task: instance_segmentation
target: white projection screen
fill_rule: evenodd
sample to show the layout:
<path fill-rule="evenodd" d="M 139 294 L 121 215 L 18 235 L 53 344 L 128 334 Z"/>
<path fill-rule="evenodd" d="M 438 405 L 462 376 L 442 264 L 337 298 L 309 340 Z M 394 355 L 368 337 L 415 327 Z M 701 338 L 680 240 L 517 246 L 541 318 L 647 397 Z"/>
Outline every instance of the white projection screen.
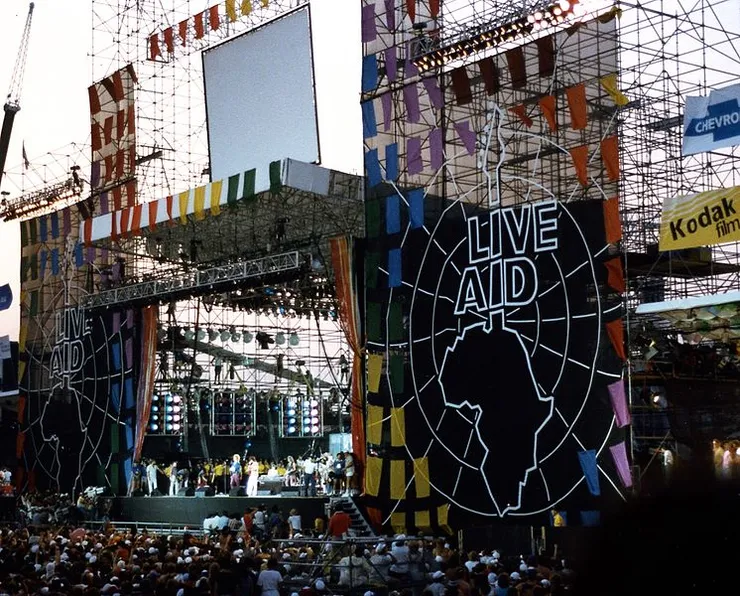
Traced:
<path fill-rule="evenodd" d="M 317 164 L 320 159 L 317 123 L 309 8 L 303 8 L 204 52 L 203 61 L 211 181 L 219 180 L 255 167 L 257 188 L 265 187 L 269 180 L 269 163 L 285 157 Z"/>

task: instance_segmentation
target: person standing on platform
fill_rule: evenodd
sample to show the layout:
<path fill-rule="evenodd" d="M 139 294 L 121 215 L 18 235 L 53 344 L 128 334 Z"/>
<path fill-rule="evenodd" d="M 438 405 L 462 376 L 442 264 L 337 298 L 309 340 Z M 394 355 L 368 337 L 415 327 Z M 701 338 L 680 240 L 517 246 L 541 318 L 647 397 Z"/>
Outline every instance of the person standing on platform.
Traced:
<path fill-rule="evenodd" d="M 232 460 L 230 468 L 230 488 L 238 488 L 241 483 L 241 474 L 242 470 L 241 463 L 241 459 L 238 454 L 234 454 Z"/>
<path fill-rule="evenodd" d="M 304 495 L 314 497 L 316 496 L 316 464 L 311 457 L 307 457 L 303 462 L 304 478 Z"/>
<path fill-rule="evenodd" d="M 148 495 L 153 496 L 155 490 L 158 490 L 157 466 L 154 460 L 149 460 L 146 469 Z"/>
<path fill-rule="evenodd" d="M 223 462 L 219 460 L 213 467 L 213 473 L 212 480 L 215 494 L 220 494 L 224 492 L 225 486 L 224 475 L 225 477 L 225 466 Z"/>
<path fill-rule="evenodd" d="M 168 471 L 169 483 L 169 496 L 175 496 L 178 494 L 180 486 L 179 485 L 177 462 L 173 462 L 170 466 Z"/>
<path fill-rule="evenodd" d="M 340 495 L 344 492 L 345 482 L 345 461 L 343 452 L 339 452 L 333 464 L 334 482 L 334 495 Z"/>
<path fill-rule="evenodd" d="M 256 497 L 258 489 L 259 469 L 259 464 L 254 456 L 250 456 L 247 468 L 248 477 L 247 486 L 247 497 Z"/>
<path fill-rule="evenodd" d="M 349 452 L 345 452 L 345 465 L 344 469 L 345 473 L 346 489 L 345 496 L 352 496 L 353 491 L 354 487 L 354 482 L 355 470 L 354 459 L 352 453 L 348 451 Z"/>

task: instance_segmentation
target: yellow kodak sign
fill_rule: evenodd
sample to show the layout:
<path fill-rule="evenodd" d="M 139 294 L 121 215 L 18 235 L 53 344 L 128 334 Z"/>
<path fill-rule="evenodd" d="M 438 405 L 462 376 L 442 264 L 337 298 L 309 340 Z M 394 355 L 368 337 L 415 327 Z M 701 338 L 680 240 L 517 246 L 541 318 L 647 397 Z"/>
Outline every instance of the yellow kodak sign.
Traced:
<path fill-rule="evenodd" d="M 691 195 L 675 197 L 666 200 L 663 207 L 660 231 L 659 250 L 665 251 L 697 247 L 736 241 L 740 241 L 740 186 L 731 188 L 707 191 Z"/>

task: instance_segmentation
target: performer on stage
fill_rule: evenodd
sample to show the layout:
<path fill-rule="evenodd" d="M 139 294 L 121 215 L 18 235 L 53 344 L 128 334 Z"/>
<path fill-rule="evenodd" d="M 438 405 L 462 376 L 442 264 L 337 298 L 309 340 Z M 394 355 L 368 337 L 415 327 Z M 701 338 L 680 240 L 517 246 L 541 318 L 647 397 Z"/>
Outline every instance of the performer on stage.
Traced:
<path fill-rule="evenodd" d="M 168 472 L 169 482 L 169 496 L 175 496 L 178 494 L 180 486 L 179 485 L 178 473 L 177 462 L 173 462 L 169 468 Z"/>
<path fill-rule="evenodd" d="M 213 474 L 212 481 L 214 486 L 214 490 L 216 494 L 220 494 L 225 491 L 226 487 L 225 476 L 226 478 L 225 471 L 226 467 L 224 462 L 219 459 L 213 468 Z"/>
<path fill-rule="evenodd" d="M 248 477 L 247 488 L 247 496 L 253 497 L 257 496 L 259 472 L 259 464 L 254 456 L 250 456 L 247 468 Z"/>
<path fill-rule="evenodd" d="M 139 462 L 134 462 L 132 469 L 132 473 L 128 496 L 135 496 L 137 492 L 142 490 L 142 481 L 143 477 L 144 469 L 143 465 Z"/>
<path fill-rule="evenodd" d="M 311 457 L 307 457 L 303 462 L 304 480 L 304 496 L 307 496 L 316 497 L 316 464 Z"/>
<path fill-rule="evenodd" d="M 231 465 L 229 469 L 230 471 L 230 488 L 236 488 L 240 486 L 242 469 L 241 462 L 241 458 L 238 454 L 234 454 L 233 456 Z"/>
<path fill-rule="evenodd" d="M 146 469 L 147 483 L 148 495 L 151 496 L 153 495 L 154 491 L 158 489 L 157 474 L 157 468 L 156 464 L 154 460 L 149 460 Z"/>
<path fill-rule="evenodd" d="M 286 486 L 298 486 L 299 484 L 298 471 L 296 462 L 292 455 L 287 457 L 287 461 L 285 475 L 285 480 Z"/>

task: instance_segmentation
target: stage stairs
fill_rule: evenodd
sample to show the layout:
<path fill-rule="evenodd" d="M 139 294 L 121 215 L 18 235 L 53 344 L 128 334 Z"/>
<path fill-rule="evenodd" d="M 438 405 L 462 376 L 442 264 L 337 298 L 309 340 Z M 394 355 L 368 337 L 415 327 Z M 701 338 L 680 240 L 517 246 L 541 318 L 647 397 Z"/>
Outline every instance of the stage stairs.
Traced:
<path fill-rule="evenodd" d="M 351 529 L 356 537 L 371 537 L 377 535 L 361 512 L 352 498 L 347 496 L 330 497 L 330 506 L 331 510 L 338 506 L 348 513 L 351 519 Z"/>

